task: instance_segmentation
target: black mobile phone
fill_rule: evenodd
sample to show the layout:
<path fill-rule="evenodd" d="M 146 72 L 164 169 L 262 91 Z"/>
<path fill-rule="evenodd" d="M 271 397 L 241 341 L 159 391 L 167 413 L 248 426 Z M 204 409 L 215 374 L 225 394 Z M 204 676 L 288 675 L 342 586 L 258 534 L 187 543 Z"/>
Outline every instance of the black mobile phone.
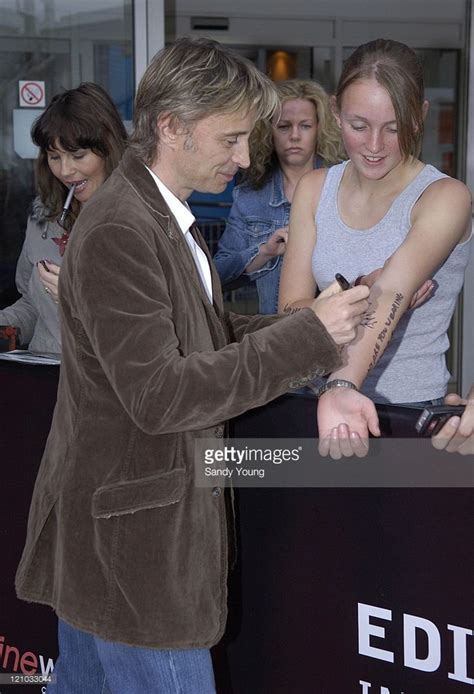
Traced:
<path fill-rule="evenodd" d="M 343 291 L 347 290 L 351 288 L 351 284 L 348 281 L 342 274 L 338 273 L 335 273 L 335 278 L 339 285 Z"/>
<path fill-rule="evenodd" d="M 50 272 L 49 268 L 47 267 L 46 262 L 45 260 L 40 260 L 39 262 L 42 266 L 47 272 Z"/>
<path fill-rule="evenodd" d="M 430 406 L 424 409 L 415 425 L 416 430 L 419 435 L 429 437 L 439 432 L 450 417 L 455 416 L 462 416 L 465 409 L 465 405 L 437 405 L 435 406 Z"/>

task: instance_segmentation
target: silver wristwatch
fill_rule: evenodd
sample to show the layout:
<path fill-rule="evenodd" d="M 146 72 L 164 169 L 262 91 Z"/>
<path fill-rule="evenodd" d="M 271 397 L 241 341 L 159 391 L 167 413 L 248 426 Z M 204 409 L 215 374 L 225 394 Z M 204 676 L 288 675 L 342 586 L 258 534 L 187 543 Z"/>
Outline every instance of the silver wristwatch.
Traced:
<path fill-rule="evenodd" d="M 333 379 L 323 384 L 316 392 L 316 396 L 319 397 L 327 391 L 334 388 L 346 388 L 354 390 L 359 392 L 359 388 L 355 384 L 350 381 L 343 379 Z"/>

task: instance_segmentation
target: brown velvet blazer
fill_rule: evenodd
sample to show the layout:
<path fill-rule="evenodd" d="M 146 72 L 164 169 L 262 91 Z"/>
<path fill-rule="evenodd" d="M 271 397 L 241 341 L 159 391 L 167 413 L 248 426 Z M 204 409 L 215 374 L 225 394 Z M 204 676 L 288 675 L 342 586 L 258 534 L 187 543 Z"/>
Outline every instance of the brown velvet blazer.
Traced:
<path fill-rule="evenodd" d="M 104 639 L 147 647 L 170 648 L 208 647 L 219 641 L 225 627 L 228 530 L 224 494 L 194 485 L 193 445 L 196 437 L 222 438 L 224 421 L 285 392 L 294 377 L 334 369 L 339 363 L 338 348 L 309 308 L 289 317 L 228 315 L 223 310 L 219 280 L 211 262 L 214 306 L 207 299 L 187 244 L 144 164 L 129 149 L 118 168 L 82 212 L 72 234 L 62 268 L 60 287 L 63 355 L 57 405 L 32 499 L 26 543 L 15 584 L 19 598 L 51 605 L 62 620 Z"/>

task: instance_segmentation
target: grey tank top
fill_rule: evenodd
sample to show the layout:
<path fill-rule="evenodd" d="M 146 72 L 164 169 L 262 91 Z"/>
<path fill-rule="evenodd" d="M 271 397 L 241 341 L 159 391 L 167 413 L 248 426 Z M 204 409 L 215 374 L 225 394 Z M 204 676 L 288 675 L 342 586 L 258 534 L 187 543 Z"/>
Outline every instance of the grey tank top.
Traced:
<path fill-rule="evenodd" d="M 440 398 L 446 393 L 449 376 L 445 361 L 445 353 L 449 346 L 447 331 L 463 281 L 469 258 L 472 234 L 471 238 L 456 247 L 434 275 L 435 293 L 422 307 L 404 313 L 384 354 L 364 382 L 362 392 L 377 402 L 406 403 Z M 411 212 L 419 197 L 430 184 L 447 176 L 430 165 L 426 165 L 415 178 L 394 201 L 384 217 L 374 226 L 365 230 L 353 230 L 343 222 L 339 214 L 337 200 L 339 185 L 348 161 L 330 168 L 327 173 L 316 215 L 317 239 L 312 258 L 312 271 L 318 287 L 322 290 L 332 282 L 336 272 L 340 272 L 350 281 L 381 267 L 403 242 L 411 226 Z"/>

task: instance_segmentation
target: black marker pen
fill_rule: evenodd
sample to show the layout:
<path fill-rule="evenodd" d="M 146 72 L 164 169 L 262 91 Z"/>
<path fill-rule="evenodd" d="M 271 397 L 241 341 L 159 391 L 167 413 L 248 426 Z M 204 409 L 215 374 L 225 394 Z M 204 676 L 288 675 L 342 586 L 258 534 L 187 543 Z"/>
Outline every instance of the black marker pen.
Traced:
<path fill-rule="evenodd" d="M 350 283 L 347 280 L 342 274 L 338 273 L 335 273 L 335 278 L 339 285 L 343 291 L 350 289 L 351 287 Z"/>

